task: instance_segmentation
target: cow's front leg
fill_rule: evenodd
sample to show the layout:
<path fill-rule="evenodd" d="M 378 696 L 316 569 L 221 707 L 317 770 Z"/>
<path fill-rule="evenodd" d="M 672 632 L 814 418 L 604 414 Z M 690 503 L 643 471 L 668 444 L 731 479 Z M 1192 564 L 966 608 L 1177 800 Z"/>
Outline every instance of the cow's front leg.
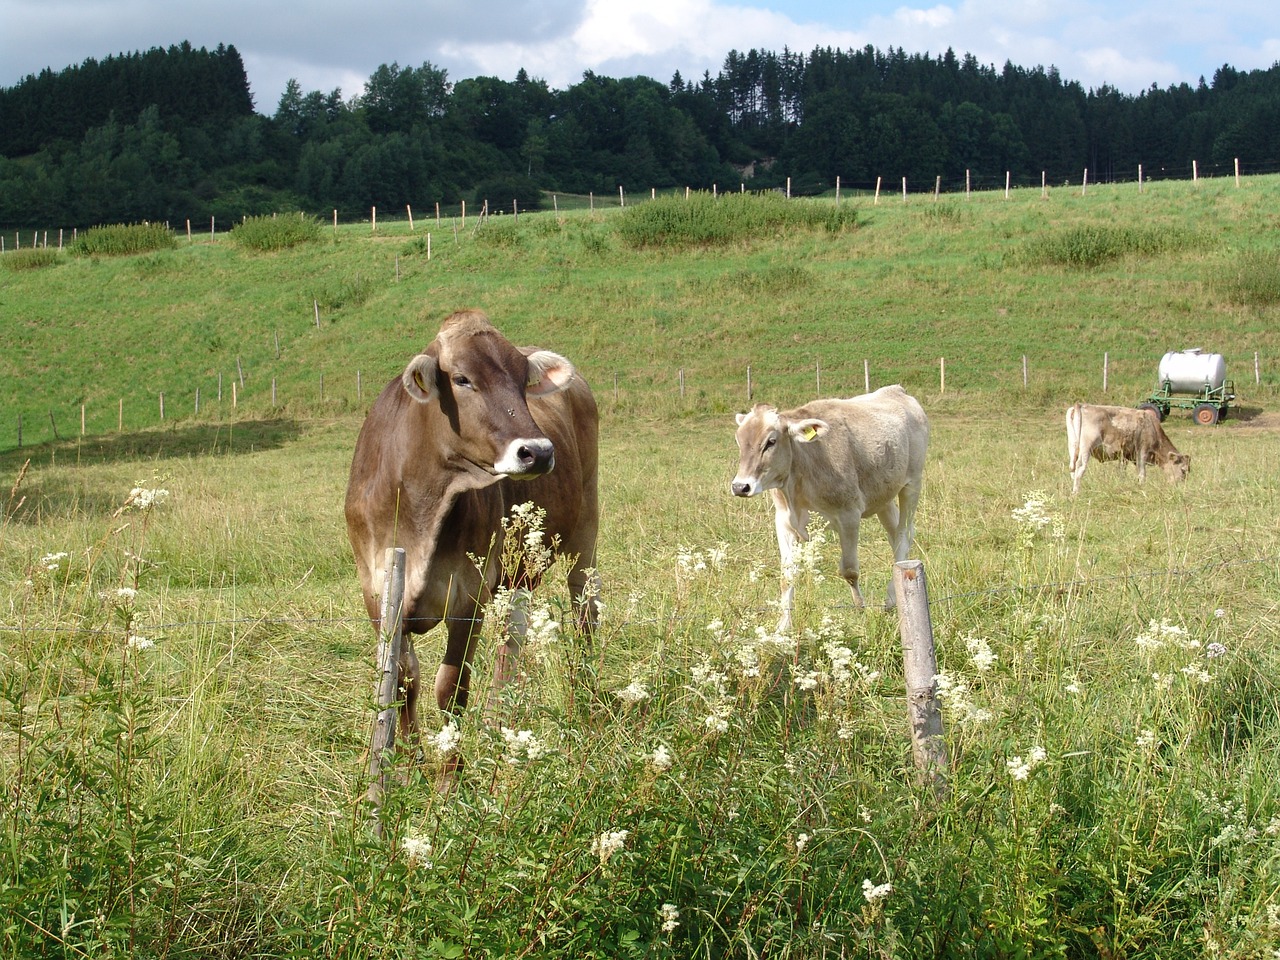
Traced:
<path fill-rule="evenodd" d="M 398 667 L 398 691 L 400 695 L 399 720 L 401 735 L 408 744 L 416 746 L 420 731 L 417 710 L 417 703 L 420 690 L 420 666 L 410 634 L 403 634 L 401 641 L 401 649 Z"/>
<path fill-rule="evenodd" d="M 793 511 L 775 501 L 775 528 L 779 549 L 781 565 L 781 581 L 780 618 L 777 629 L 779 634 L 789 634 L 792 629 L 792 613 L 794 601 L 795 581 L 798 571 L 800 545 L 807 537 L 806 531 L 809 511 Z"/>

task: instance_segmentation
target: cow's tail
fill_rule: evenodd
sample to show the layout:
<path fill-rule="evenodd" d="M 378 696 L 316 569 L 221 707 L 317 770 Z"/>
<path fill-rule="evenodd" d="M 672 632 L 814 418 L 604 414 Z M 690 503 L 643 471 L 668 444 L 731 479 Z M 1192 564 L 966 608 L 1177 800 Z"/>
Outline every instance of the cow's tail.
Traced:
<path fill-rule="evenodd" d="M 1066 410 L 1066 427 L 1068 447 L 1069 470 L 1074 471 L 1081 455 L 1080 446 L 1081 418 L 1081 403 L 1077 402 Z"/>

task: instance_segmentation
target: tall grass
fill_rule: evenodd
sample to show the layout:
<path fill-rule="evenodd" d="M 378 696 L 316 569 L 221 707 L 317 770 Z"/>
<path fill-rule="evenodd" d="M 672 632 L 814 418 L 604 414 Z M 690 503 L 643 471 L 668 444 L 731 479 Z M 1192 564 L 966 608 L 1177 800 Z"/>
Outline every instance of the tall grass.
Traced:
<path fill-rule="evenodd" d="M 1245 306 L 1266 307 L 1280 303 L 1280 254 L 1273 250 L 1269 251 L 1254 250 L 1247 251 L 1236 257 L 1227 269 L 1214 273 L 1215 284 L 1230 302 Z"/>
<path fill-rule="evenodd" d="M 1090 268 L 1127 256 L 1149 257 L 1178 252 L 1195 246 L 1197 241 L 1185 231 L 1173 227 L 1152 228 L 1090 224 L 1038 235 L 1029 240 L 1018 259 L 1029 264 L 1041 264 L 1080 268 Z"/>
<path fill-rule="evenodd" d="M 157 223 L 141 223 L 137 224 L 119 224 L 94 227 L 79 233 L 67 248 L 73 253 L 84 256 L 127 256 L 171 248 L 177 245 L 177 239 L 166 225 Z"/>
<path fill-rule="evenodd" d="M 789 200 L 776 193 L 757 194 L 731 193 L 720 196 L 700 192 L 686 197 L 669 195 L 625 209 L 619 218 L 618 232 L 626 243 L 639 248 L 665 247 L 716 246 L 762 240 L 789 229 L 819 229 L 835 233 L 857 227 L 857 212 L 852 205 L 839 206 Z"/>
<path fill-rule="evenodd" d="M 231 229 L 231 236 L 234 241 L 247 249 L 270 252 L 282 250 L 318 240 L 321 234 L 320 222 L 302 212 L 277 216 L 267 216 L 247 217 Z"/>
<path fill-rule="evenodd" d="M 818 526 L 801 569 L 795 637 L 774 636 L 777 558 L 768 504 L 731 498 L 732 418 L 605 422 L 603 461 L 605 616 L 595 644 L 584 647 L 565 627 L 535 633 L 492 728 L 465 714 L 458 723 L 466 766 L 456 792 L 437 793 L 439 719 L 427 711 L 422 763 L 401 759 L 380 843 L 373 840 L 363 799 L 374 680 L 371 643 L 342 530 L 339 500 L 357 418 L 316 425 L 280 444 L 230 437 L 190 458 L 68 457 L 32 465 L 8 502 L 0 544 L 6 610 L 0 771 L 6 790 L 0 955 L 401 956 L 1118 956 L 1167 958 L 1264 955 L 1276 935 L 1279 697 L 1275 691 L 1277 447 L 1264 430 L 1167 425 L 1197 468 L 1180 487 L 1104 464 L 1071 501 L 1057 424 L 1026 416 L 1001 420 L 936 413 L 917 548 L 929 577 L 950 768 L 943 797 L 917 782 L 911 767 L 896 617 L 850 608 L 832 537 Z M 868 596 L 881 593 L 891 556 L 880 531 L 866 530 L 862 558 Z M 554 569 L 533 601 L 559 623 L 569 601 Z M 495 626 L 481 641 L 474 702 L 484 702 Z M 419 641 L 427 677 L 440 641 Z"/>

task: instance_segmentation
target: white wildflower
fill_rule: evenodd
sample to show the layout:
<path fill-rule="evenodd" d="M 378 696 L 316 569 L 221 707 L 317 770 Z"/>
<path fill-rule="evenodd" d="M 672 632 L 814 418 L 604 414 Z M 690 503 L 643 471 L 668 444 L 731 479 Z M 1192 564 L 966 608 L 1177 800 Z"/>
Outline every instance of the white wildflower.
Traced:
<path fill-rule="evenodd" d="M 1218 608 L 1214 610 L 1213 615 L 1216 618 L 1220 619 L 1226 617 L 1226 612 L 1223 608 Z"/>
<path fill-rule="evenodd" d="M 1154 731 L 1147 729 L 1142 729 L 1135 739 L 1135 746 L 1142 750 L 1148 750 L 1152 748 L 1156 745 L 1156 737 Z"/>
<path fill-rule="evenodd" d="M 729 728 L 728 714 L 718 711 L 716 711 L 704 718 L 704 724 L 709 731 L 713 733 L 720 734 L 727 732 Z"/>
<path fill-rule="evenodd" d="M 606 830 L 594 839 L 591 848 L 591 852 L 599 857 L 600 863 L 604 864 L 618 851 L 624 848 L 626 840 L 629 835 L 629 830 L 610 831 Z"/>
<path fill-rule="evenodd" d="M 138 651 L 144 651 L 153 648 L 155 645 L 154 641 L 145 637 L 134 634 L 128 636 L 127 644 L 130 649 Z"/>
<path fill-rule="evenodd" d="M 1007 759 L 1006 764 L 1007 770 L 1014 780 L 1021 781 L 1027 780 L 1034 769 L 1044 762 L 1047 755 L 1044 749 L 1039 746 L 1034 746 L 1029 752 L 1025 759 L 1021 756 L 1014 756 Z"/>
<path fill-rule="evenodd" d="M 819 671 L 805 670 L 794 666 L 792 669 L 795 685 L 802 691 L 811 691 L 817 688 L 825 677 L 825 674 Z"/>
<path fill-rule="evenodd" d="M 1182 667 L 1180 671 L 1190 679 L 1198 682 L 1202 684 L 1207 684 L 1213 682 L 1213 676 L 1205 670 L 1197 663 L 1193 663 Z"/>
<path fill-rule="evenodd" d="M 988 672 L 999 658 L 991 649 L 989 643 L 986 639 L 971 635 L 966 635 L 963 640 L 969 653 L 972 664 L 978 672 Z"/>
<path fill-rule="evenodd" d="M 1024 761 L 1021 756 L 1014 756 L 1006 760 L 1006 765 L 1009 773 L 1015 780 L 1022 781 L 1027 780 L 1031 772 L 1031 767 L 1029 763 Z"/>
<path fill-rule="evenodd" d="M 651 695 L 643 681 L 639 679 L 633 679 L 628 686 L 614 691 L 614 695 L 624 703 L 635 704 L 649 699 Z"/>
<path fill-rule="evenodd" d="M 1222 643 L 1216 642 L 1211 642 L 1206 649 L 1206 657 L 1210 659 L 1215 659 L 1224 655 L 1227 653 L 1227 648 Z"/>
<path fill-rule="evenodd" d="M 661 927 L 661 931 L 668 934 L 673 932 L 679 924 L 680 913 L 676 905 L 669 903 L 663 903 L 660 909 L 660 915 L 662 919 Z"/>
<path fill-rule="evenodd" d="M 55 572 L 61 567 L 61 561 L 67 559 L 69 555 L 64 551 L 46 554 L 40 558 L 39 565 L 43 567 L 49 572 Z"/>
<path fill-rule="evenodd" d="M 647 761 L 657 772 L 664 772 L 672 766 L 673 762 L 673 757 L 668 747 L 664 744 L 659 744 L 647 757 Z"/>
<path fill-rule="evenodd" d="M 500 729 L 506 745 L 505 759 L 508 764 L 517 765 L 526 759 L 530 761 L 536 760 L 546 752 L 546 747 L 534 734 L 532 730 L 514 730 L 504 726 Z"/>
<path fill-rule="evenodd" d="M 132 489 L 126 501 L 126 506 L 131 506 L 141 511 L 147 510 L 160 505 L 167 501 L 170 493 L 167 489 L 159 488 L 148 488 L 137 486 Z"/>
<path fill-rule="evenodd" d="M 864 879 L 862 883 L 862 888 L 864 896 L 869 903 L 874 903 L 888 896 L 892 893 L 893 889 L 892 883 L 887 881 L 881 884 L 875 884 L 871 879 Z"/>
<path fill-rule="evenodd" d="M 461 733 L 455 721 L 450 719 L 433 738 L 433 745 L 435 749 L 442 757 L 446 757 L 454 753 L 459 749 L 462 738 Z"/>
<path fill-rule="evenodd" d="M 126 604 L 131 603 L 136 597 L 137 593 L 136 589 L 127 587 L 121 587 L 116 590 L 115 596 Z"/>
<path fill-rule="evenodd" d="M 433 865 L 429 857 L 433 851 L 433 844 L 425 838 L 411 835 L 403 838 L 401 842 L 401 847 L 410 866 L 430 869 Z"/>
<path fill-rule="evenodd" d="M 810 839 L 810 835 L 802 832 L 797 835 L 795 839 L 795 849 L 797 854 L 802 852 Z"/>
<path fill-rule="evenodd" d="M 934 676 L 937 697 L 952 713 L 956 721 L 962 724 L 980 724 L 991 720 L 991 712 L 974 704 L 971 699 L 971 691 L 964 679 L 944 671 Z"/>

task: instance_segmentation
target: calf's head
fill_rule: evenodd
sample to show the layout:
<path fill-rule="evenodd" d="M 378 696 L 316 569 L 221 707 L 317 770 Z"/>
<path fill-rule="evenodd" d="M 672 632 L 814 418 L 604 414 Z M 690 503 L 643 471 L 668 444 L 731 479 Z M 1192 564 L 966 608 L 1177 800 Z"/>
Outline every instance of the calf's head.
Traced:
<path fill-rule="evenodd" d="M 821 438 L 830 428 L 825 421 L 814 418 L 792 420 L 780 415 L 776 409 L 765 404 L 756 404 L 750 413 L 736 415 L 738 427 L 736 437 L 740 455 L 738 472 L 731 484 L 731 491 L 735 496 L 750 497 L 767 490 L 780 488 L 786 481 L 791 469 L 793 454 L 792 444 L 813 442 Z"/>
<path fill-rule="evenodd" d="M 1189 474 L 1191 459 L 1190 455 L 1175 451 L 1170 449 L 1161 465 L 1167 479 L 1171 482 L 1177 482 L 1185 480 Z"/>
<path fill-rule="evenodd" d="M 526 398 L 548 394 L 566 388 L 574 374 L 574 366 L 565 358 L 549 351 L 533 351 L 527 356 L 505 339 L 479 311 L 462 311 L 447 319 L 432 344 L 409 362 L 400 379 L 409 398 L 423 405 L 436 404 L 448 425 L 448 435 L 440 439 L 449 446 L 446 455 L 494 477 L 528 478 L 545 474 L 554 467 L 554 446 L 533 420 Z"/>

